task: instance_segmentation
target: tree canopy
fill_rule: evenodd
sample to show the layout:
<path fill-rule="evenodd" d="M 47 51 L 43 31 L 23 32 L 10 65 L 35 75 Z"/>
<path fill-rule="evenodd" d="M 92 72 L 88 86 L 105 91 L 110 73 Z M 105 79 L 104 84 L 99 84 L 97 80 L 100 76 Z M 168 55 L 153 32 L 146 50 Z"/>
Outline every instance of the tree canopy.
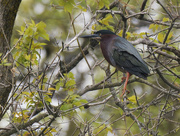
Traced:
<path fill-rule="evenodd" d="M 160 0 L 80 0 L 3 0 L 0 3 L 0 67 L 0 100 L 1 105 L 0 112 L 0 135 L 10 135 L 14 134 L 26 136 L 27 135 L 46 135 L 83 136 L 88 135 L 92 136 L 141 135 L 169 135 L 179 136 L 180 102 L 180 38 L 179 30 L 180 28 L 180 4 L 179 0 L 170 0 L 166 1 Z M 120 97 L 123 87 L 121 80 L 124 74 L 108 64 L 104 58 L 99 47 L 99 42 L 94 39 L 82 39 L 78 37 L 86 34 L 90 34 L 102 29 L 110 30 L 132 43 L 148 66 L 150 70 L 150 74 L 146 80 L 135 76 L 131 76 L 127 86 L 128 92 L 122 97 Z"/>

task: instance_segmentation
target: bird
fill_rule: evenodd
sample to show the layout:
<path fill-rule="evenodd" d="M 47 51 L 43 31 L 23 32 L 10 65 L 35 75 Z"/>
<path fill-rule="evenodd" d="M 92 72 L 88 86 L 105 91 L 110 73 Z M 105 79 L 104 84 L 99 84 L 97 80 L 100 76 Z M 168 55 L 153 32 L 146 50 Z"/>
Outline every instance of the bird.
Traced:
<path fill-rule="evenodd" d="M 135 75 L 146 80 L 150 72 L 150 71 L 147 65 L 141 57 L 139 53 L 135 47 L 129 42 L 125 39 L 117 35 L 113 32 L 109 30 L 99 30 L 93 34 L 89 35 L 80 36 L 80 38 L 92 38 L 100 40 L 100 46 L 102 53 L 104 57 L 110 65 L 114 66 L 116 69 L 121 71 L 124 73 L 126 73 L 126 78 L 125 76 L 121 79 L 125 81 L 123 89 L 121 96 L 123 96 L 126 91 L 127 84 L 130 76 L 133 75 Z"/>

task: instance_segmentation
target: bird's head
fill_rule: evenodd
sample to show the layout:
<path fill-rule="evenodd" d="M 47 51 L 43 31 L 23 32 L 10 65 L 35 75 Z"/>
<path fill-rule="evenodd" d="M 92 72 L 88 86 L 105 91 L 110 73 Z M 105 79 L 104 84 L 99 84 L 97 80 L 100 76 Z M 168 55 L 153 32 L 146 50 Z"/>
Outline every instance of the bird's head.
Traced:
<path fill-rule="evenodd" d="M 80 36 L 80 38 L 88 38 L 99 39 L 97 40 L 102 39 L 100 38 L 104 35 L 108 35 L 106 34 L 111 35 L 111 34 L 114 35 L 116 34 L 108 30 L 100 30 L 91 35 L 88 35 Z"/>

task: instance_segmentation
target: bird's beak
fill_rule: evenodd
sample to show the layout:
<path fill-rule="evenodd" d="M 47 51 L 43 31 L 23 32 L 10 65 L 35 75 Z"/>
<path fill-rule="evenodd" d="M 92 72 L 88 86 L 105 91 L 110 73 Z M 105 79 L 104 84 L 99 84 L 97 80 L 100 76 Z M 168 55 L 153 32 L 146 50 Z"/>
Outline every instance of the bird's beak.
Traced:
<path fill-rule="evenodd" d="M 100 39 L 101 38 L 100 35 L 96 34 L 91 34 L 93 35 L 89 35 L 79 36 L 81 38 L 87 38 Z"/>

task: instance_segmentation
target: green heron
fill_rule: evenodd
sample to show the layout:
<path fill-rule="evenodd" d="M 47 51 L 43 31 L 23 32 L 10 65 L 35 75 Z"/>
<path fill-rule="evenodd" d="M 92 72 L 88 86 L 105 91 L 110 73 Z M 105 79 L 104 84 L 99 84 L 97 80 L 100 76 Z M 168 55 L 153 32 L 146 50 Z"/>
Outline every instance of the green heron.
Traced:
<path fill-rule="evenodd" d="M 121 96 L 124 95 L 128 81 L 129 77 L 133 74 L 141 78 L 146 79 L 147 79 L 147 77 L 150 72 L 146 64 L 143 60 L 138 52 L 131 43 L 130 43 L 125 39 L 108 30 L 100 30 L 91 35 L 80 36 L 80 38 L 93 38 L 100 39 L 100 45 L 104 58 L 113 66 L 124 73 L 126 72 L 127 73 L 126 77 L 121 78 L 124 80 L 125 80 L 123 91 Z"/>

